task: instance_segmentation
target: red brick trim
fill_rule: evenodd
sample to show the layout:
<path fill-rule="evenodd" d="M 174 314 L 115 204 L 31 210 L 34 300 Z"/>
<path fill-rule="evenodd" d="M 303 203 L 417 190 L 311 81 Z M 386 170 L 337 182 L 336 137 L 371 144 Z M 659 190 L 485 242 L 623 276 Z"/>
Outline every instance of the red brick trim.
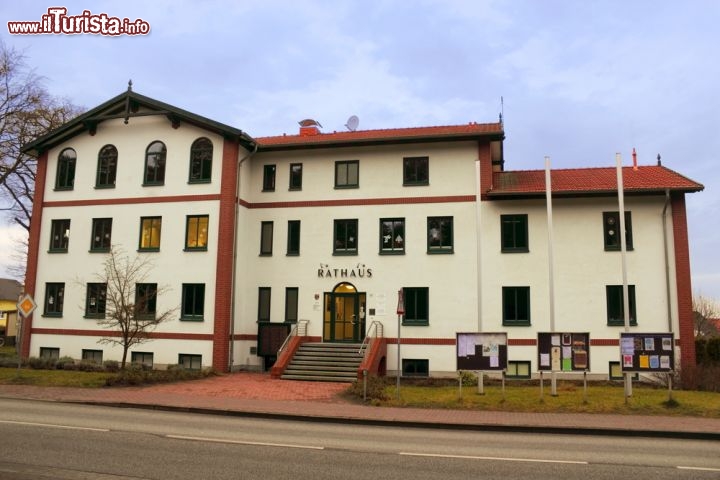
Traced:
<path fill-rule="evenodd" d="M 493 186 L 492 182 L 493 178 L 493 172 L 491 148 L 490 143 L 478 143 L 478 158 L 480 161 L 480 188 L 481 200 L 484 201 L 488 200 L 487 193 L 492 190 Z"/>
<path fill-rule="evenodd" d="M 401 338 L 401 345 L 439 345 L 441 346 L 456 345 L 456 338 Z M 514 339 L 508 339 L 508 346 L 537 346 L 537 338 L 516 338 Z M 615 339 L 591 339 L 591 346 L 619 346 L 619 338 Z M 386 342 L 390 345 L 397 345 L 397 338 L 388 337 Z"/>
<path fill-rule="evenodd" d="M 48 165 L 48 155 L 46 151 L 37 158 L 37 168 L 35 182 L 35 190 L 28 242 L 28 254 L 25 281 L 25 292 L 35 296 L 36 290 L 38 263 L 38 258 L 40 246 L 40 234 L 42 221 L 43 203 Z M 25 359 L 29 356 L 31 341 L 33 316 L 31 315 L 23 320 L 22 329 L 22 337 L 20 345 L 20 356 Z"/>
<path fill-rule="evenodd" d="M 591 337 L 590 342 L 590 346 L 618 346 L 619 348 L 619 338 L 617 339 L 592 339 Z M 619 356 L 619 351 L 618 354 Z"/>
<path fill-rule="evenodd" d="M 233 288 L 234 238 L 236 227 L 237 174 L 238 164 L 239 145 L 235 142 L 225 139 L 223 146 L 218 226 L 218 240 L 216 274 L 215 305 L 215 314 L 213 336 L 213 356 L 212 365 L 215 370 L 225 372 L 229 370 L 229 351 L 231 315 Z"/>
<path fill-rule="evenodd" d="M 140 204 L 193 202 L 204 201 L 216 201 L 220 200 L 220 195 L 216 194 L 208 194 L 206 195 L 185 195 L 167 196 L 151 197 L 131 198 L 101 199 L 71 200 L 63 201 L 51 201 L 43 202 L 43 207 L 47 208 L 58 207 L 92 206 L 101 205 L 119 205 Z"/>
<path fill-rule="evenodd" d="M 694 333 L 694 321 L 692 307 L 692 295 L 688 233 L 686 212 L 685 197 L 683 193 L 674 193 L 671 198 L 673 235 L 674 241 L 675 263 L 679 329 L 678 338 L 680 345 L 680 366 L 681 372 L 688 372 L 696 365 Z"/>
<path fill-rule="evenodd" d="M 41 335 L 83 336 L 98 337 L 120 337 L 121 333 L 117 331 L 107 330 L 92 330 L 70 329 L 40 328 L 33 328 L 31 333 Z M 150 332 L 146 336 L 151 339 L 176 340 L 189 340 L 212 341 L 214 335 L 209 334 L 174 333 L 170 332 Z"/>
<path fill-rule="evenodd" d="M 537 339 L 533 338 L 534 339 L 508 339 L 508 346 L 533 346 L 537 345 Z"/>
<path fill-rule="evenodd" d="M 250 209 L 267 208 L 284 208 L 307 207 L 351 206 L 386 205 L 421 204 L 434 203 L 450 203 L 473 202 L 477 201 L 475 195 L 457 195 L 453 196 L 417 197 L 385 198 L 373 198 L 353 199 L 331 200 L 319 200 L 284 202 L 267 202 L 251 203 L 240 199 L 240 204 Z"/>

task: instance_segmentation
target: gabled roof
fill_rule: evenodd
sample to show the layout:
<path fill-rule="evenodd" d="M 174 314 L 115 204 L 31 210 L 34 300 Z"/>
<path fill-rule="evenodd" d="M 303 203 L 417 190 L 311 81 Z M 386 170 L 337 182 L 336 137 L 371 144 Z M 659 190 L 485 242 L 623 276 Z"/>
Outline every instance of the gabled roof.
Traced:
<path fill-rule="evenodd" d="M 551 170 L 552 195 L 563 195 L 567 196 L 582 195 L 612 194 L 617 192 L 617 169 L 613 167 L 564 169 Z M 685 177 L 663 166 L 638 166 L 636 170 L 632 167 L 622 167 L 624 193 L 652 193 L 669 191 L 695 192 L 703 190 L 704 186 Z M 507 197 L 524 196 L 528 197 L 545 195 L 545 170 L 528 170 L 526 171 L 512 171 L 494 172 L 492 188 L 486 193 L 490 197 Z"/>
<path fill-rule="evenodd" d="M 314 148 L 325 148 L 349 146 L 361 146 L 387 144 L 401 144 L 406 143 L 473 140 L 483 139 L 490 140 L 501 140 L 505 137 L 502 123 L 489 123 L 483 124 L 473 122 L 463 125 L 403 128 L 349 131 L 300 135 L 286 135 L 255 138 L 260 151 L 269 151 Z"/>
<path fill-rule="evenodd" d="M 13 279 L 0 278 L 0 300 L 13 301 L 17 301 L 19 297 L 23 290 L 22 284 L 19 282 Z"/>
<path fill-rule="evenodd" d="M 164 115 L 175 126 L 187 123 L 220 135 L 228 139 L 237 141 L 248 149 L 254 148 L 255 142 L 249 135 L 238 129 L 192 113 L 187 111 L 142 95 L 134 92 L 129 86 L 128 90 L 85 113 L 73 119 L 56 129 L 24 146 L 23 152 L 35 156 L 71 138 L 84 132 L 94 133 L 98 124 L 106 120 L 122 118 L 127 122 L 134 117 L 154 115 Z"/>

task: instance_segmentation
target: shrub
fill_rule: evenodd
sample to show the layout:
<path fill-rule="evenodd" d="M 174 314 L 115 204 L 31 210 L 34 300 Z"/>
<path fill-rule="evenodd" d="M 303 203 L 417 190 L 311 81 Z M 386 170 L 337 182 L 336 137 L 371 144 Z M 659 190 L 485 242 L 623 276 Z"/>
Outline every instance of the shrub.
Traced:
<path fill-rule="evenodd" d="M 103 363 L 104 370 L 108 372 L 118 372 L 119 370 L 119 362 L 115 360 L 105 360 Z"/>
<path fill-rule="evenodd" d="M 459 376 L 463 386 L 478 386 L 478 378 L 473 372 L 464 370 L 459 372 Z"/>
<path fill-rule="evenodd" d="M 374 401 L 385 401 L 389 399 L 389 397 L 385 390 L 389 383 L 388 377 L 380 377 L 373 375 L 368 375 L 367 378 L 366 400 L 372 403 Z M 363 395 L 364 385 L 362 380 L 355 380 L 349 390 L 350 394 L 363 400 Z"/>
<path fill-rule="evenodd" d="M 65 369 L 66 366 L 70 366 L 69 370 L 73 370 L 74 368 L 75 360 L 71 357 L 67 356 L 63 356 L 58 359 L 55 363 L 55 368 L 58 369 Z"/>
<path fill-rule="evenodd" d="M 50 358 L 29 357 L 27 360 L 27 366 L 32 369 L 54 369 L 58 359 Z"/>

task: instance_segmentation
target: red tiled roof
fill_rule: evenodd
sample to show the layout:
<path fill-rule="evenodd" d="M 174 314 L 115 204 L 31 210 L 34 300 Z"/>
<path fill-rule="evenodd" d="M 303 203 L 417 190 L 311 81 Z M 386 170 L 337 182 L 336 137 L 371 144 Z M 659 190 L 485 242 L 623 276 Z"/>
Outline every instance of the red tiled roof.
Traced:
<path fill-rule="evenodd" d="M 563 169 L 551 170 L 552 193 L 567 195 L 593 193 L 610 193 L 617 192 L 617 171 L 615 167 L 603 167 L 599 168 Z M 675 191 L 696 192 L 704 189 L 703 185 L 693 181 L 663 166 L 638 166 L 636 170 L 631 167 L 622 167 L 624 192 L 634 193 L 663 191 L 667 189 Z M 509 171 L 493 173 L 493 186 L 487 194 L 492 197 L 545 194 L 545 170 L 533 170 L 529 171 Z"/>
<path fill-rule="evenodd" d="M 464 125 L 403 128 L 370 130 L 348 131 L 328 133 L 320 133 L 313 135 L 286 135 L 254 138 L 261 150 L 269 150 L 281 148 L 323 147 L 341 145 L 391 143 L 400 143 L 414 141 L 430 141 L 448 139 L 469 139 L 488 136 L 497 136 L 501 138 L 504 134 L 502 123 L 478 123 L 472 122 Z"/>

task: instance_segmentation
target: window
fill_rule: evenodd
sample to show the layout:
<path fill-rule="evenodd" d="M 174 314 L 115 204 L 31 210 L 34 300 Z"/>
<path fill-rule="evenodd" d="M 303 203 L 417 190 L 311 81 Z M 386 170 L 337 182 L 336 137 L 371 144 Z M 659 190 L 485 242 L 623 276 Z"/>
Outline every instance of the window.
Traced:
<path fill-rule="evenodd" d="M 426 359 L 402 359 L 402 376 L 407 377 L 425 377 L 429 376 L 429 361 Z"/>
<path fill-rule="evenodd" d="M 298 295 L 299 289 L 296 287 L 287 287 L 285 294 L 285 322 L 292 323 L 296 323 L 298 319 Z"/>
<path fill-rule="evenodd" d="M 64 299 L 64 283 L 46 283 L 44 311 L 44 316 L 55 316 L 59 317 L 62 316 Z"/>
<path fill-rule="evenodd" d="M 131 363 L 136 364 L 142 365 L 145 367 L 152 369 L 154 361 L 154 354 L 151 352 L 131 352 Z"/>
<path fill-rule="evenodd" d="M 620 221 L 619 212 L 603 212 L 604 238 L 605 251 L 617 251 L 621 250 L 620 239 L 618 233 L 620 226 Z M 626 249 L 629 250 L 633 250 L 632 231 L 631 212 L 627 211 L 625 213 L 625 233 Z"/>
<path fill-rule="evenodd" d="M 261 224 L 261 231 L 260 254 L 262 256 L 272 256 L 273 236 L 273 221 L 262 221 Z"/>
<path fill-rule="evenodd" d="M 428 246 L 428 253 L 453 253 L 453 217 L 428 217 L 427 222 Z"/>
<path fill-rule="evenodd" d="M 262 191 L 275 191 L 275 185 L 276 165 L 264 165 L 263 172 L 263 186 Z"/>
<path fill-rule="evenodd" d="M 67 253 L 69 244 L 70 223 L 70 219 L 61 219 L 59 220 L 52 220 L 51 225 L 51 235 L 49 252 L 62 252 Z"/>
<path fill-rule="evenodd" d="M 352 161 L 339 161 L 335 162 L 335 188 L 357 188 L 359 185 L 359 160 L 354 160 Z"/>
<path fill-rule="evenodd" d="M 333 253 L 341 255 L 357 255 L 357 249 L 358 219 L 348 219 L 346 220 L 334 220 L 334 246 Z"/>
<path fill-rule="evenodd" d="M 271 289 L 270 287 L 259 287 L 258 298 L 258 322 L 270 322 L 270 311 Z"/>
<path fill-rule="evenodd" d="M 302 190 L 302 169 L 303 165 L 300 163 L 291 163 L 289 169 L 290 167 L 289 176 L 289 190 Z"/>
<path fill-rule="evenodd" d="M 288 225 L 287 255 L 300 255 L 300 220 L 289 220 Z"/>
<path fill-rule="evenodd" d="M 82 360 L 84 361 L 101 365 L 103 361 L 103 350 L 82 349 Z"/>
<path fill-rule="evenodd" d="M 506 374 L 507 378 L 522 379 L 531 379 L 531 361 L 508 361 Z"/>
<path fill-rule="evenodd" d="M 66 148 L 59 155 L 57 168 L 55 190 L 72 190 L 74 186 L 74 181 L 76 165 L 76 158 L 77 160 L 76 152 L 71 148 Z"/>
<path fill-rule="evenodd" d="M 107 288 L 105 283 L 87 283 L 85 318 L 105 318 L 106 308 L 106 292 Z"/>
<path fill-rule="evenodd" d="M 403 325 L 429 325 L 429 287 L 410 288 L 406 287 L 403 290 L 403 298 L 405 310 L 405 314 L 403 318 Z"/>
<path fill-rule="evenodd" d="M 391 218 L 389 219 L 380 219 L 380 254 L 401 254 L 405 252 L 405 218 Z"/>
<path fill-rule="evenodd" d="M 167 149 L 164 143 L 159 141 L 155 141 L 149 145 L 146 151 L 144 181 L 144 185 L 160 185 L 164 184 Z"/>
<path fill-rule="evenodd" d="M 609 361 L 608 364 L 609 380 L 622 380 L 625 378 L 622 369 L 620 361 Z M 639 375 L 636 371 L 631 377 L 631 379 L 636 381 L 639 380 Z"/>
<path fill-rule="evenodd" d="M 186 231 L 185 250 L 207 250 L 208 240 L 208 235 L 209 215 L 188 215 L 186 218 Z"/>
<path fill-rule="evenodd" d="M 92 234 L 90 250 L 93 251 L 99 251 L 106 252 L 110 250 L 111 246 L 112 224 L 112 218 L 98 218 L 93 219 L 92 228 Z"/>
<path fill-rule="evenodd" d="M 135 316 L 138 318 L 150 319 L 155 317 L 156 312 L 157 290 L 157 284 L 151 283 L 141 283 L 136 284 L 135 305 Z"/>
<path fill-rule="evenodd" d="M 213 145 L 211 141 L 206 138 L 199 138 L 193 142 L 190 151 L 190 160 L 189 183 L 208 183 L 211 179 L 212 167 Z"/>
<path fill-rule="evenodd" d="M 503 315 L 503 326 L 530 326 L 530 287 L 521 286 L 519 287 L 502 287 Z"/>
<path fill-rule="evenodd" d="M 182 303 L 181 320 L 189 320 L 202 321 L 204 316 L 204 306 L 205 284 L 182 284 Z"/>
<path fill-rule="evenodd" d="M 606 285 L 607 311 L 607 325 L 612 326 L 624 326 L 624 308 L 623 285 Z M 629 316 L 630 325 L 637 325 L 635 289 L 635 285 L 628 285 L 628 293 L 629 307 L 630 311 Z"/>
<path fill-rule="evenodd" d="M 511 215 L 501 215 L 501 251 L 505 253 L 518 252 L 528 252 L 528 218 L 527 214 L 515 214 Z"/>
<path fill-rule="evenodd" d="M 403 160 L 403 185 L 407 186 L 414 185 L 429 185 L 429 157 L 405 157 Z"/>
<path fill-rule="evenodd" d="M 141 225 L 139 250 L 143 250 L 150 251 L 159 250 L 160 246 L 161 229 L 162 217 L 141 217 Z"/>
<path fill-rule="evenodd" d="M 194 354 L 179 354 L 178 363 L 181 368 L 191 370 L 200 370 L 202 365 L 202 356 Z"/>
<path fill-rule="evenodd" d="M 55 347 L 40 347 L 40 358 L 47 359 L 55 359 L 55 360 L 59 359 L 59 357 L 60 349 Z"/>
<path fill-rule="evenodd" d="M 117 168 L 118 152 L 115 146 L 111 145 L 105 145 L 100 151 L 98 157 L 98 162 L 96 178 L 96 188 L 115 188 Z"/>

